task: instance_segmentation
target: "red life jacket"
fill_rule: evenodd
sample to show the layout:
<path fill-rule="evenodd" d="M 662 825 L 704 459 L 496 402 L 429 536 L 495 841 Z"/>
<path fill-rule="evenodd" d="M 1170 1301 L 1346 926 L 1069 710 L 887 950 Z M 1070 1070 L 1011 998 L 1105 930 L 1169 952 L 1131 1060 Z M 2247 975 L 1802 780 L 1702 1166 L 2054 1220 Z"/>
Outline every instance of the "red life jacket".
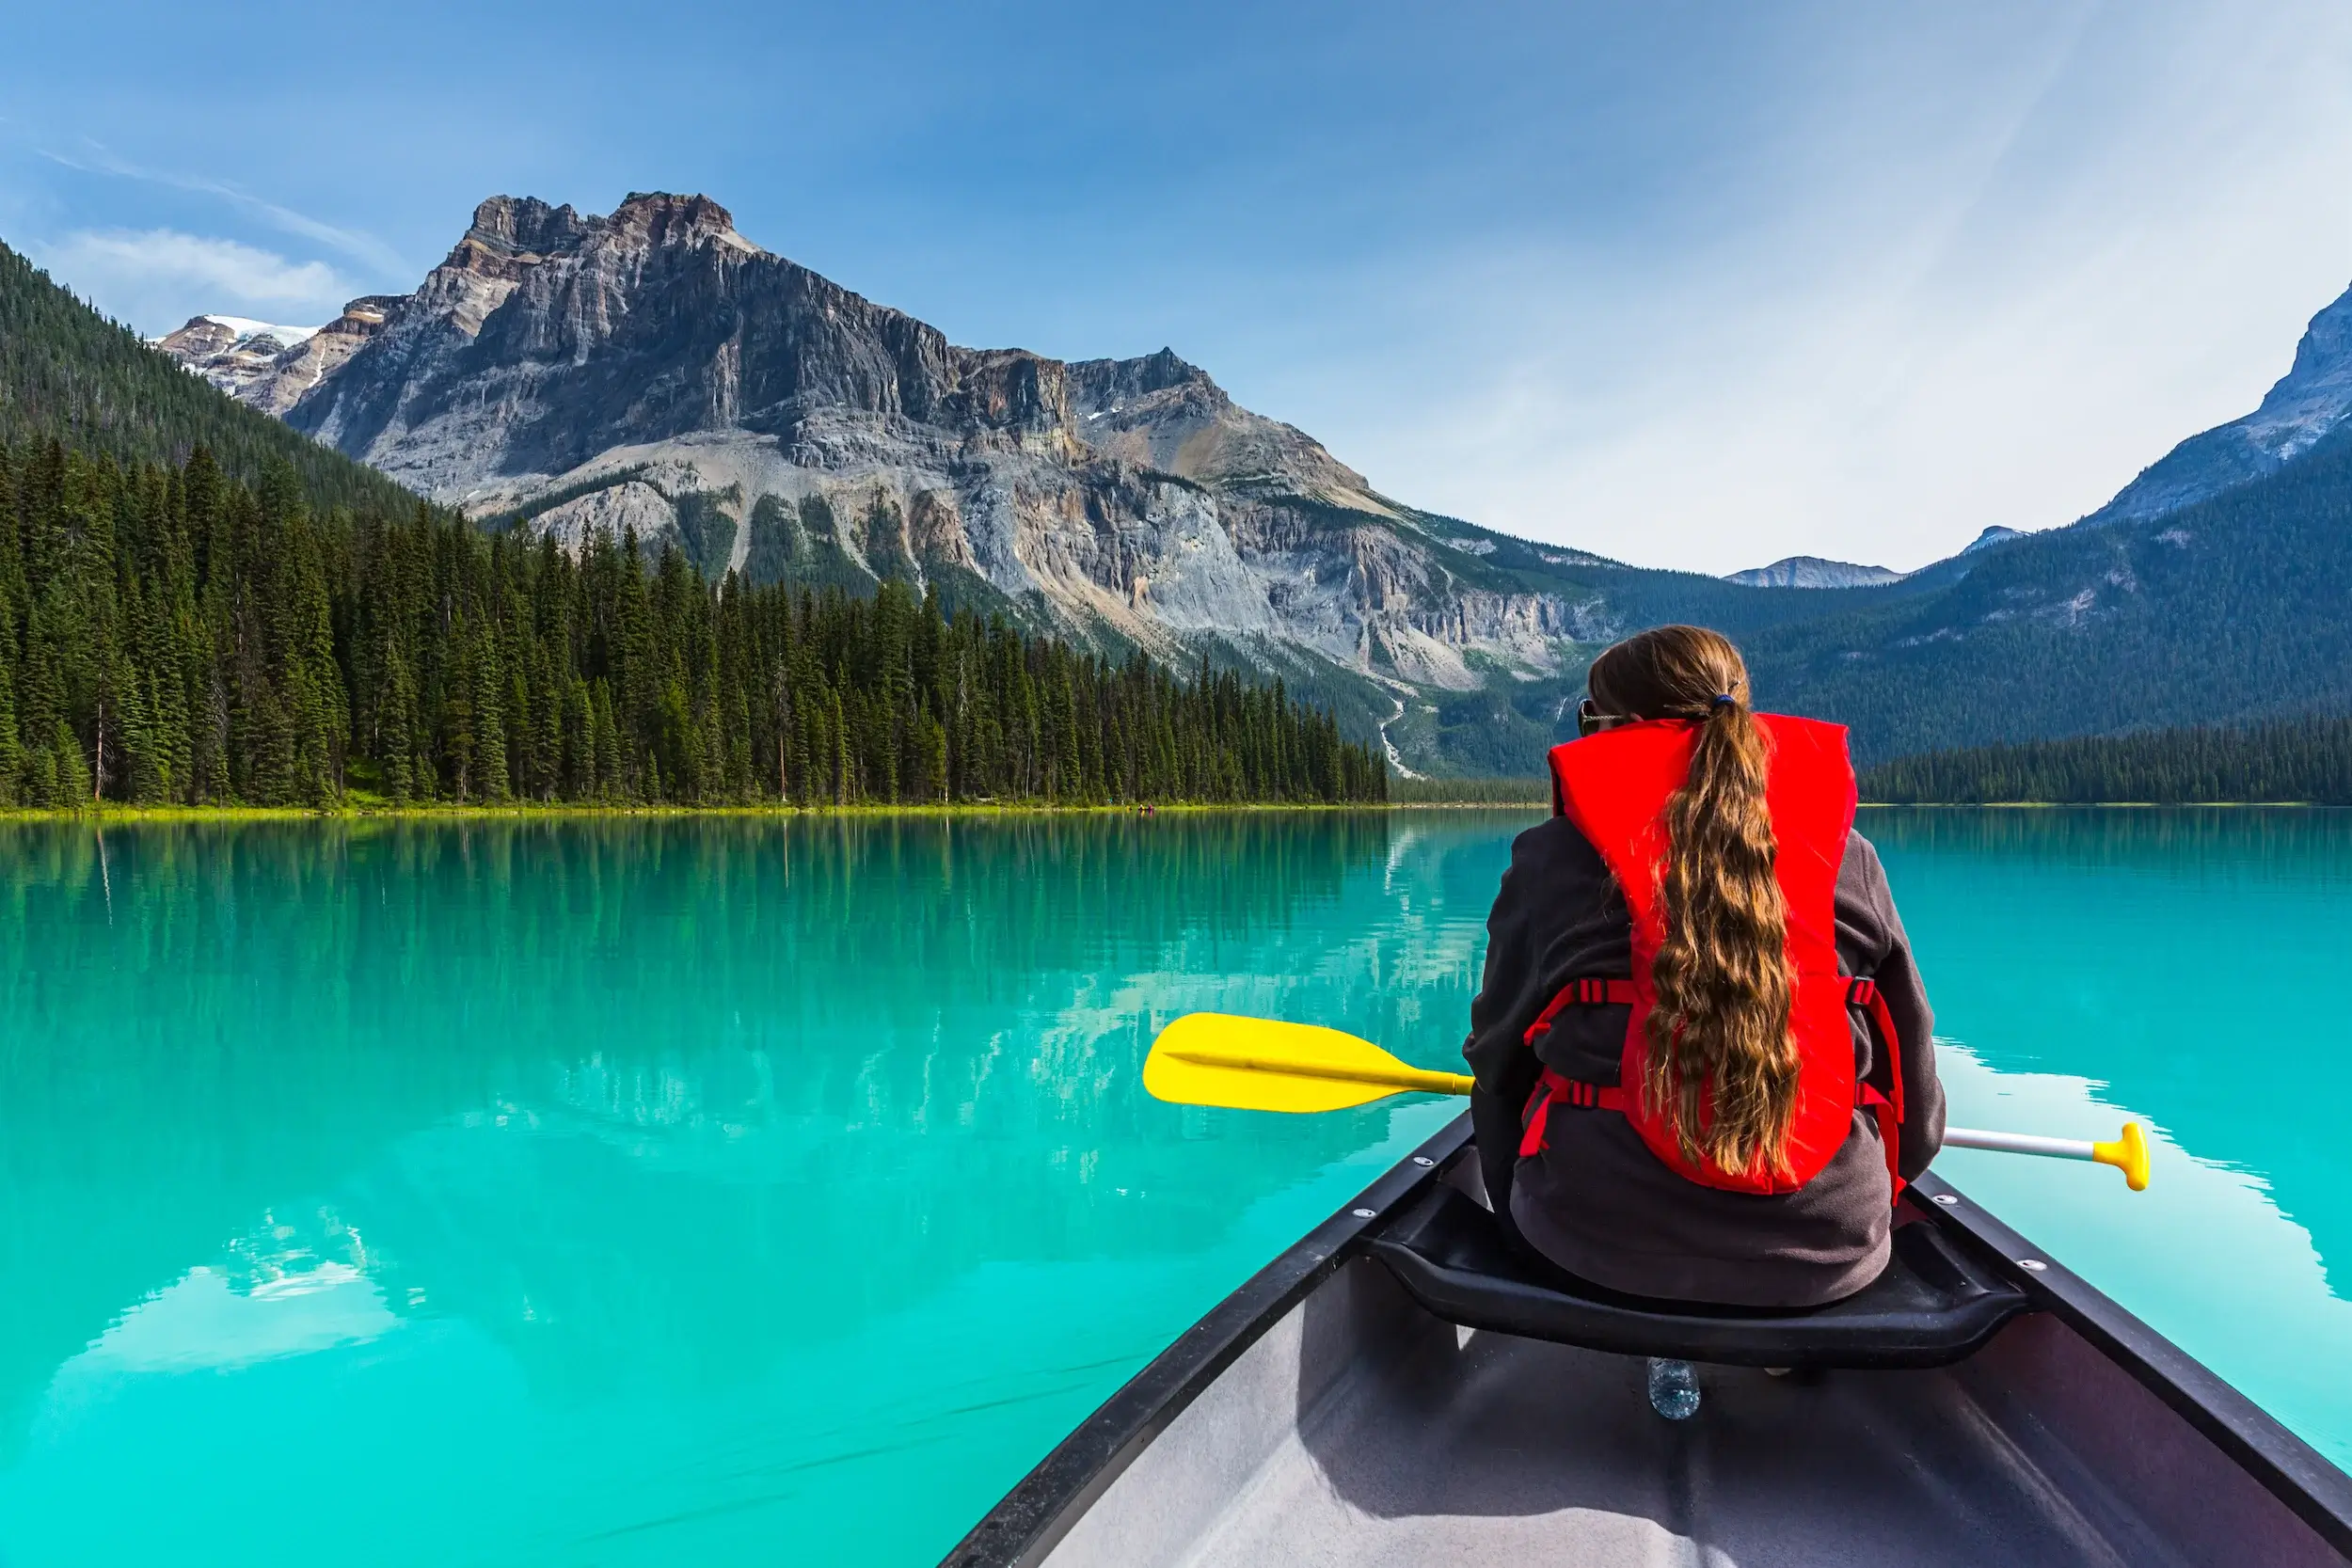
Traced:
<path fill-rule="evenodd" d="M 1785 1174 L 1736 1172 L 1685 1157 L 1660 1107 L 1646 1104 L 1647 1020 L 1657 1002 L 1652 967 L 1665 934 L 1661 884 L 1667 851 L 1666 804 L 1688 778 L 1699 725 L 1690 721 L 1644 721 L 1556 747 L 1550 753 L 1556 814 L 1565 814 L 1601 855 L 1626 897 L 1631 919 L 1632 975 L 1570 979 L 1524 1035 L 1532 1048 L 1564 1009 L 1573 1006 L 1631 1005 L 1616 1087 L 1570 1080 L 1547 1066 L 1528 1112 L 1521 1157 L 1542 1150 L 1550 1114 L 1556 1106 L 1622 1112 L 1655 1155 L 1683 1177 L 1709 1187 L 1760 1195 L 1796 1192 L 1826 1166 L 1851 1132 L 1851 1112 L 1860 1104 L 1875 1112 L 1895 1192 L 1903 1188 L 1898 1166 L 1902 1101 L 1899 1049 L 1890 1016 L 1871 981 L 1842 976 L 1836 943 L 1835 894 L 1857 799 L 1843 727 L 1803 719 L 1756 714 L 1770 748 L 1765 798 L 1776 842 L 1774 873 L 1787 904 L 1787 949 L 1796 973 L 1791 1019 L 1801 1066 Z M 1857 1080 L 1851 1009 L 1864 1009 L 1880 1033 L 1878 1058 L 1889 1069 L 1885 1091 Z"/>

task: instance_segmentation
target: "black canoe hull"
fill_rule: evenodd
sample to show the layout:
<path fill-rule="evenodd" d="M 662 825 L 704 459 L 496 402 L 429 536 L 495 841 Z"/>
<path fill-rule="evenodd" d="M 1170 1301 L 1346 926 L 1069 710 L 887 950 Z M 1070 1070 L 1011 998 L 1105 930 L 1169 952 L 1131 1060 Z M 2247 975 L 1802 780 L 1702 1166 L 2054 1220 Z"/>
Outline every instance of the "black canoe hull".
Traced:
<path fill-rule="evenodd" d="M 1941 1371 L 1838 1371 L 1815 1384 L 1732 1368 L 1708 1368 L 1706 1408 L 1688 1424 L 1660 1421 L 1642 1400 L 1638 1358 L 1455 1327 L 1416 1303 L 1375 1257 L 1375 1243 L 1446 1182 L 1475 1186 L 1466 1117 L 1453 1124 L 1212 1310 L 1060 1444 L 944 1560 L 954 1568 L 1147 1568 L 1155 1564 L 1485 1561 L 1878 1563 L 2325 1564 L 2352 1562 L 2352 1481 L 2214 1374 L 1931 1175 L 1915 1189 L 1915 1213 L 2029 1302 L 1977 1355 Z"/>

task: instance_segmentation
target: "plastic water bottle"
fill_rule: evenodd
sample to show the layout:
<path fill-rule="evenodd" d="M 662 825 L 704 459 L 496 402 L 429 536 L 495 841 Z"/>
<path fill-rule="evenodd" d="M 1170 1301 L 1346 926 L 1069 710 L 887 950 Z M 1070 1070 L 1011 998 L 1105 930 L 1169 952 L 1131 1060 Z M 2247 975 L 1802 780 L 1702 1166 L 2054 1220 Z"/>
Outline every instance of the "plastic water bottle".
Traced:
<path fill-rule="evenodd" d="M 1701 1395 L 1694 1369 L 1689 1361 L 1653 1357 L 1647 1362 L 1647 1390 L 1650 1402 L 1659 1415 L 1670 1420 L 1685 1420 L 1695 1415 L 1700 1406 Z"/>

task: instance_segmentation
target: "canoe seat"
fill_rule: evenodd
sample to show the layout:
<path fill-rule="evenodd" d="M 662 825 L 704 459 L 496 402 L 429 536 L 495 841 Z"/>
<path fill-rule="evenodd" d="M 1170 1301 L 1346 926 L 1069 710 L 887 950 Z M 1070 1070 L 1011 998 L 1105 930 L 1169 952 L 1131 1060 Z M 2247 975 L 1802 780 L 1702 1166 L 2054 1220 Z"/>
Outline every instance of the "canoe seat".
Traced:
<path fill-rule="evenodd" d="M 1575 1294 L 1575 1282 L 1519 1253 L 1491 1212 L 1458 1190 L 1440 1183 L 1369 1242 L 1370 1250 L 1423 1307 L 1441 1320 L 1470 1327 L 1615 1353 L 1746 1366 L 1882 1369 L 1940 1367 L 1966 1358 L 2028 1304 L 2025 1293 L 1991 1266 L 1971 1257 L 1935 1224 L 1921 1220 L 1897 1227 L 1889 1266 L 1877 1281 L 1851 1296 L 1820 1307 L 1783 1312 L 1654 1304 L 1601 1293 Z"/>

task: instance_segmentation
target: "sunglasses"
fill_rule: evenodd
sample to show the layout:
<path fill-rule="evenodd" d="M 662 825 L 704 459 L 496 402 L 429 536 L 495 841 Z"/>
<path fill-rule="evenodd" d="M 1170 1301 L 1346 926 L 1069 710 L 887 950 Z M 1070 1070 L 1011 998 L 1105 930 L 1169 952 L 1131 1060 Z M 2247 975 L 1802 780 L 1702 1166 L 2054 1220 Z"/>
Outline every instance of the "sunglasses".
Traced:
<path fill-rule="evenodd" d="M 1588 737 L 1619 725 L 1632 721 L 1629 716 L 1603 714 L 1590 696 L 1580 701 L 1577 717 L 1579 737 Z"/>

